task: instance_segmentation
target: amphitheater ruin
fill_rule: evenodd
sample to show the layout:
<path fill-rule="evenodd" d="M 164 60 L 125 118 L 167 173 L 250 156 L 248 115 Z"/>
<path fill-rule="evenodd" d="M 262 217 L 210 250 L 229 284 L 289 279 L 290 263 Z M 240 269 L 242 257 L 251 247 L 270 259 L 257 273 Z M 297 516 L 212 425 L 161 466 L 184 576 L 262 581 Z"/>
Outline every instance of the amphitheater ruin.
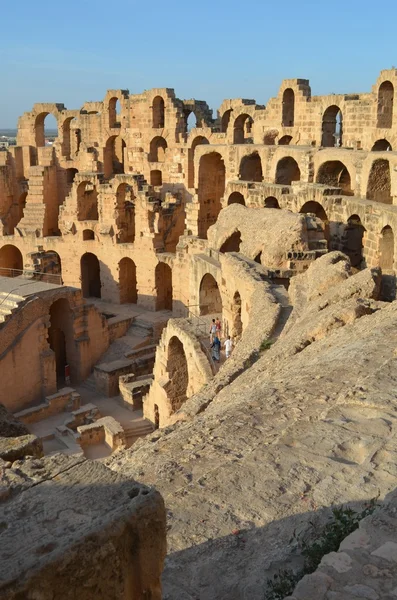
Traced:
<path fill-rule="evenodd" d="M 397 336 L 396 282 L 397 182 L 397 69 L 383 70 L 369 93 L 312 96 L 308 79 L 284 79 L 277 95 L 264 106 L 251 99 L 224 100 L 215 117 L 205 101 L 177 99 L 173 89 L 158 88 L 133 95 L 127 90 L 109 90 L 102 101 L 86 103 L 76 111 L 57 103 L 36 104 L 18 120 L 17 145 L 0 151 L 0 405 L 0 463 L 5 491 L 2 548 L 27 536 L 39 559 L 36 565 L 21 555 L 18 570 L 6 552 L 0 582 L 0 597 L 9 600 L 75 598 L 161 598 L 160 578 L 166 553 L 166 510 L 168 521 L 168 556 L 163 576 L 164 599 L 263 599 L 267 581 L 282 565 L 300 563 L 290 538 L 297 527 L 304 530 L 315 511 L 318 524 L 326 518 L 330 504 L 357 503 L 376 497 L 383 501 L 378 518 L 394 517 L 397 457 L 395 375 Z M 370 546 L 362 541 L 348 545 L 300 583 L 291 597 L 296 600 L 396 599 L 397 595 L 397 541 L 392 533 L 367 555 L 364 572 L 352 553 Z M 23 502 L 48 503 L 49 515 L 58 505 L 78 507 L 83 498 L 95 497 L 95 518 L 83 535 L 105 546 L 102 555 L 85 547 L 75 531 L 69 537 L 67 516 L 40 537 L 41 516 L 31 525 L 18 522 Z M 213 318 L 221 321 L 221 342 L 230 335 L 234 347 L 230 358 L 214 361 L 209 334 Z M 65 574 L 69 546 L 80 595 L 76 596 Z M 46 118 L 55 117 L 58 131 L 54 144 L 46 141 Z M 58 596 L 53 594 L 52 568 L 60 571 Z M 135 541 L 140 551 L 122 551 L 125 538 Z M 113 589 L 108 581 L 114 571 L 120 573 Z M 110 534 L 121 521 L 125 530 Z M 102 532 L 99 516 L 106 513 Z"/>

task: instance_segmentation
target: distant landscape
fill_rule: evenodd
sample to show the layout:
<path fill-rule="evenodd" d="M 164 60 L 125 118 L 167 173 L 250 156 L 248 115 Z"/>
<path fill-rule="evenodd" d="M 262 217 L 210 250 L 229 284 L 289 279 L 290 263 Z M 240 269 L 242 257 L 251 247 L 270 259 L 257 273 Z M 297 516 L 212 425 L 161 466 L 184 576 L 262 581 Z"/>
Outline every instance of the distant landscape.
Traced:
<path fill-rule="evenodd" d="M 10 137 L 16 137 L 17 133 L 17 129 L 13 129 L 9 128 L 11 129 L 0 129 L 0 138 L 1 136 Z M 56 137 L 58 133 L 56 129 L 45 129 L 45 133 L 46 137 Z"/>

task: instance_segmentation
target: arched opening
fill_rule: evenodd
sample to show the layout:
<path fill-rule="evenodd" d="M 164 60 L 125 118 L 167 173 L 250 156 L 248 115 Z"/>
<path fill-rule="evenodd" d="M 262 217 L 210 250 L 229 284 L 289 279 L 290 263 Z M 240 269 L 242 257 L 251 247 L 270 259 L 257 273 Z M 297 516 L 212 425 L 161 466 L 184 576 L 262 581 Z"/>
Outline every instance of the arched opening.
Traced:
<path fill-rule="evenodd" d="M 275 139 L 276 139 L 278 135 L 278 131 L 274 130 L 273 130 L 265 133 L 263 141 L 264 145 L 275 145 Z"/>
<path fill-rule="evenodd" d="M 334 105 L 327 108 L 324 113 L 322 123 L 322 139 L 321 146 L 326 147 L 342 146 L 343 134 L 343 118 L 339 106 Z"/>
<path fill-rule="evenodd" d="M 363 266 L 363 238 L 365 230 L 358 215 L 352 215 L 348 220 L 344 233 L 342 243 L 342 250 L 350 259 L 352 267 L 356 269 L 361 269 Z"/>
<path fill-rule="evenodd" d="M 350 196 L 354 194 L 351 188 L 351 177 L 345 165 L 339 161 L 327 161 L 320 166 L 317 175 L 317 183 L 333 187 L 341 188 L 342 194 L 345 195 Z"/>
<path fill-rule="evenodd" d="M 223 114 L 221 118 L 221 132 L 226 133 L 228 128 L 232 112 L 233 112 L 233 109 L 227 109 Z"/>
<path fill-rule="evenodd" d="M 94 231 L 88 229 L 84 229 L 86 230 L 83 230 L 83 241 L 91 241 L 95 240 L 95 235 Z"/>
<path fill-rule="evenodd" d="M 130 258 L 126 257 L 119 261 L 119 294 L 120 304 L 131 303 L 137 304 L 137 291 L 136 268 L 135 263 Z"/>
<path fill-rule="evenodd" d="M 161 96 L 157 96 L 153 99 L 152 108 L 152 128 L 165 128 L 165 105 L 164 100 Z"/>
<path fill-rule="evenodd" d="M 234 339 L 235 343 L 241 338 L 243 327 L 241 316 L 241 307 L 242 305 L 240 293 L 236 291 L 233 298 L 232 313 L 232 328 L 231 335 Z"/>
<path fill-rule="evenodd" d="M 156 311 L 163 310 L 167 310 L 172 311 L 173 307 L 173 299 L 172 276 L 172 270 L 170 266 L 162 262 L 157 264 L 155 271 L 156 304 Z"/>
<path fill-rule="evenodd" d="M 158 429 L 160 424 L 160 419 L 159 408 L 157 404 L 154 404 L 154 423 L 155 429 Z"/>
<path fill-rule="evenodd" d="M 94 254 L 86 252 L 88 253 L 83 254 L 81 258 L 81 280 L 83 297 L 87 298 L 92 297 L 101 298 L 101 289 L 100 266 L 98 258 Z"/>
<path fill-rule="evenodd" d="M 65 196 L 69 195 L 72 189 L 75 177 L 78 172 L 78 170 L 74 168 L 70 168 L 66 169 L 66 192 Z"/>
<path fill-rule="evenodd" d="M 109 110 L 109 127 L 111 128 L 120 127 L 121 125 L 120 117 L 121 111 L 121 105 L 119 99 L 116 97 L 110 98 L 108 112 Z"/>
<path fill-rule="evenodd" d="M 236 118 L 234 125 L 234 133 L 233 144 L 241 144 L 248 143 L 252 142 L 252 131 L 253 121 L 251 116 L 247 114 L 243 114 Z"/>
<path fill-rule="evenodd" d="M 47 273 L 51 275 L 56 275 L 60 278 L 56 278 L 56 282 L 52 277 L 47 278 L 50 280 L 49 283 L 62 283 L 62 264 L 60 255 L 56 251 L 50 250 L 45 251 L 45 257 L 42 262 L 42 266 L 41 268 L 42 272 Z M 42 277 L 43 282 L 44 281 L 48 280 L 44 277 Z"/>
<path fill-rule="evenodd" d="M 296 161 L 291 157 L 285 157 L 278 162 L 276 170 L 276 184 L 289 185 L 294 181 L 300 181 L 300 170 L 298 165 Z"/>
<path fill-rule="evenodd" d="M 377 140 L 371 149 L 371 151 L 392 151 L 392 147 L 390 143 L 387 139 L 379 139 L 381 140 Z"/>
<path fill-rule="evenodd" d="M 117 243 L 133 243 L 135 239 L 135 204 L 134 202 L 135 198 L 132 187 L 127 184 L 122 184 L 117 188 L 116 199 L 116 210 L 115 221 L 117 229 L 116 240 L 117 238 Z"/>
<path fill-rule="evenodd" d="M 193 189 L 194 185 L 195 174 L 194 167 L 194 158 L 195 150 L 198 145 L 205 145 L 209 144 L 208 139 L 203 136 L 197 136 L 193 141 L 191 147 L 188 151 L 188 187 Z"/>
<path fill-rule="evenodd" d="M 185 133 L 189 133 L 192 129 L 198 127 L 198 120 L 194 112 L 188 109 L 186 109 L 185 111 L 184 109 L 185 129 Z"/>
<path fill-rule="evenodd" d="M 200 238 L 206 239 L 208 228 L 215 223 L 222 207 L 221 201 L 225 191 L 225 167 L 223 159 L 219 153 L 213 152 L 201 156 L 199 167 L 198 182 L 199 214 L 198 215 L 198 234 Z"/>
<path fill-rule="evenodd" d="M 251 154 L 242 158 L 240 165 L 240 179 L 244 181 L 248 181 L 259 182 L 263 181 L 262 166 L 260 157 L 257 151 Z"/>
<path fill-rule="evenodd" d="M 286 135 L 280 138 L 278 142 L 278 145 L 289 145 L 292 140 L 292 136 Z"/>
<path fill-rule="evenodd" d="M 394 93 L 394 89 L 393 84 L 389 81 L 385 81 L 380 85 L 378 93 L 377 121 L 377 128 L 391 128 L 393 124 L 393 111 Z"/>
<path fill-rule="evenodd" d="M 227 238 L 220 248 L 220 252 L 222 253 L 233 252 L 238 252 L 240 251 L 241 239 L 241 232 L 239 231 L 235 231 L 232 235 Z"/>
<path fill-rule="evenodd" d="M 290 87 L 284 91 L 283 95 L 282 108 L 282 127 L 290 127 L 294 126 L 295 101 L 295 96 L 294 92 Z"/>
<path fill-rule="evenodd" d="M 322 205 L 315 201 L 309 201 L 304 204 L 300 210 L 300 214 L 313 214 L 319 219 L 323 222 L 324 234 L 324 238 L 327 242 L 327 245 L 329 245 L 330 237 L 329 222 L 327 214 Z"/>
<path fill-rule="evenodd" d="M 159 136 L 155 136 L 157 137 L 153 138 L 150 144 L 149 161 L 152 162 L 165 162 L 165 154 L 167 147 L 167 143 L 165 139 Z"/>
<path fill-rule="evenodd" d="M 10 244 L 6 244 L 0 248 L 0 275 L 6 277 L 16 277 L 22 275 L 23 265 L 23 259 L 22 255 L 20 251 L 17 247 Z"/>
<path fill-rule="evenodd" d="M 176 412 L 183 404 L 187 398 L 188 376 L 188 368 L 186 356 L 182 342 L 174 335 L 170 340 L 168 347 L 167 360 L 167 370 L 169 378 L 169 382 L 166 386 L 166 393 L 171 405 L 171 413 Z"/>
<path fill-rule="evenodd" d="M 80 221 L 93 220 L 97 221 L 99 217 L 98 210 L 98 195 L 95 184 L 89 182 L 81 182 L 77 189 L 77 219 Z"/>
<path fill-rule="evenodd" d="M 374 201 L 387 204 L 392 204 L 393 200 L 391 194 L 391 181 L 389 161 L 385 159 L 377 159 L 372 164 L 369 176 L 367 190 L 367 198 Z"/>
<path fill-rule="evenodd" d="M 264 206 L 265 208 L 269 208 L 280 209 L 280 207 L 277 198 L 273 197 L 267 197 L 264 202 Z"/>
<path fill-rule="evenodd" d="M 73 321 L 71 315 L 71 311 L 69 303 L 66 298 L 62 298 L 55 301 L 50 308 L 50 326 L 48 329 L 48 342 L 55 355 L 55 360 L 57 387 L 62 387 L 65 383 L 65 368 L 69 363 L 67 359 L 72 358 L 74 341 L 73 338 Z"/>
<path fill-rule="evenodd" d="M 62 154 L 65 158 L 70 159 L 71 155 L 71 123 L 75 117 L 69 117 L 64 120 L 62 124 Z"/>
<path fill-rule="evenodd" d="M 160 170 L 151 170 L 150 173 L 150 184 L 155 187 L 157 186 L 161 186 L 162 184 L 162 171 Z"/>
<path fill-rule="evenodd" d="M 392 228 L 389 226 L 387 226 L 382 229 L 381 236 L 379 243 L 379 265 L 384 272 L 392 271 L 394 267 L 394 234 Z"/>
<path fill-rule="evenodd" d="M 106 143 L 104 157 L 104 172 L 105 178 L 109 178 L 117 174 L 124 174 L 124 151 L 126 147 L 126 144 L 120 136 L 111 136 Z"/>
<path fill-rule="evenodd" d="M 58 135 L 58 123 L 56 118 L 52 114 L 48 113 L 41 113 L 36 117 L 35 124 L 35 143 L 37 147 L 51 146 Z"/>
<path fill-rule="evenodd" d="M 220 315 L 222 312 L 222 301 L 218 285 L 215 279 L 211 274 L 207 273 L 203 277 L 200 283 L 199 294 L 200 315 L 216 314 Z"/>
<path fill-rule="evenodd" d="M 228 201 L 228 205 L 235 204 L 246 205 L 245 202 L 244 196 L 239 192 L 234 192 L 230 194 Z"/>

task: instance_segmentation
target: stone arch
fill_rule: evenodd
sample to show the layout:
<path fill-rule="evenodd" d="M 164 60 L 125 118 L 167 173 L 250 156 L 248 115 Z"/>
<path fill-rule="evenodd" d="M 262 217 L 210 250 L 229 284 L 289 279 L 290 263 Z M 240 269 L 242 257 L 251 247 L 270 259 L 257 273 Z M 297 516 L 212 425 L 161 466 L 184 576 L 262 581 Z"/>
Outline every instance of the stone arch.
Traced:
<path fill-rule="evenodd" d="M 247 114 L 240 114 L 236 119 L 234 123 L 234 127 L 233 144 L 240 144 L 249 143 L 252 139 L 252 132 L 253 120 L 251 116 Z"/>
<path fill-rule="evenodd" d="M 169 379 L 165 389 L 171 406 L 170 414 L 175 413 L 183 404 L 187 399 L 187 391 L 189 379 L 188 374 L 188 366 L 183 344 L 175 335 L 169 340 L 167 355 L 167 371 Z"/>
<path fill-rule="evenodd" d="M 65 367 L 71 362 L 75 362 L 73 359 L 75 354 L 74 343 L 73 320 L 71 309 L 67 298 L 60 298 L 51 305 L 49 313 L 50 323 L 47 332 L 49 346 L 55 355 L 55 365 L 57 388 L 62 387 L 65 383 Z"/>
<path fill-rule="evenodd" d="M 227 109 L 223 114 L 221 118 L 221 132 L 226 133 L 228 128 L 232 112 L 233 112 L 233 109 Z"/>
<path fill-rule="evenodd" d="M 364 263 L 363 254 L 363 239 L 365 231 L 366 231 L 362 224 L 359 216 L 355 214 L 350 216 L 344 231 L 342 241 L 342 251 L 349 257 L 352 267 L 356 269 L 361 269 Z"/>
<path fill-rule="evenodd" d="M 229 197 L 228 200 L 228 205 L 235 204 L 246 205 L 244 197 L 240 192 L 232 192 Z"/>
<path fill-rule="evenodd" d="M 155 271 L 156 304 L 156 311 L 163 310 L 167 310 L 172 311 L 173 307 L 173 298 L 172 275 L 172 270 L 170 266 L 163 262 L 157 264 Z"/>
<path fill-rule="evenodd" d="M 45 251 L 45 260 L 42 261 L 42 266 L 41 268 L 43 273 L 47 273 L 51 276 L 48 278 L 50 283 L 62 283 L 62 263 L 60 255 L 55 251 L 50 249 Z M 44 276 L 42 280 L 47 280 Z M 54 274 L 55 278 L 52 277 Z"/>
<path fill-rule="evenodd" d="M 373 146 L 372 145 L 371 151 L 392 151 L 392 147 L 390 143 L 387 139 L 383 138 L 376 141 Z"/>
<path fill-rule="evenodd" d="M 133 243 L 135 239 L 135 204 L 134 202 L 135 198 L 132 187 L 128 184 L 120 184 L 117 189 L 116 196 L 116 218 L 115 220 L 117 228 L 117 243 Z"/>
<path fill-rule="evenodd" d="M 58 122 L 56 117 L 51 113 L 47 112 L 43 112 L 36 116 L 34 125 L 35 137 L 35 145 L 38 147 L 43 147 L 47 144 L 45 143 L 46 133 L 46 128 L 51 125 L 56 127 L 57 134 L 53 137 L 57 137 L 58 133 Z M 45 124 L 47 120 L 47 125 Z"/>
<path fill-rule="evenodd" d="M 321 204 L 315 201 L 307 201 L 301 208 L 299 212 L 302 214 L 313 214 L 319 219 L 323 222 L 324 233 L 324 237 L 327 242 L 327 245 L 329 245 L 330 237 L 329 221 L 328 216 L 325 210 Z"/>
<path fill-rule="evenodd" d="M 241 159 L 239 173 L 239 178 L 244 181 L 250 181 L 259 182 L 263 181 L 262 165 L 260 156 L 257 151 L 245 156 Z"/>
<path fill-rule="evenodd" d="M 277 162 L 275 184 L 291 185 L 292 181 L 300 181 L 300 170 L 298 165 L 295 159 L 291 157 L 285 157 Z"/>
<path fill-rule="evenodd" d="M 165 104 L 164 100 L 161 96 L 157 96 L 153 99 L 152 106 L 152 128 L 165 128 Z"/>
<path fill-rule="evenodd" d="M 236 291 L 233 297 L 232 312 L 232 322 L 231 335 L 236 342 L 241 338 L 243 327 L 241 315 L 242 305 L 241 297 L 240 292 Z"/>
<path fill-rule="evenodd" d="M 192 129 L 199 127 L 199 119 L 198 119 L 196 114 L 193 110 L 189 109 L 185 109 L 183 112 L 184 122 L 184 131 L 187 135 Z"/>
<path fill-rule="evenodd" d="M 383 228 L 381 232 L 381 236 L 379 242 L 379 265 L 383 271 L 388 272 L 392 271 L 394 268 L 394 246 L 395 242 L 393 229 L 388 225 Z"/>
<path fill-rule="evenodd" d="M 274 130 L 273 130 L 266 132 L 263 139 L 263 144 L 266 145 L 275 145 L 275 141 L 278 135 L 278 131 Z"/>
<path fill-rule="evenodd" d="M 282 127 L 294 127 L 295 105 L 295 94 L 292 88 L 288 88 L 283 92 L 282 109 Z"/>
<path fill-rule="evenodd" d="M 278 142 L 278 145 L 288 145 L 290 144 L 292 140 L 292 136 L 288 135 L 285 135 L 281 137 Z"/>
<path fill-rule="evenodd" d="M 317 174 L 316 182 L 325 185 L 333 187 L 340 187 L 343 195 L 352 196 L 354 193 L 351 188 L 351 179 L 350 174 L 346 166 L 341 161 L 336 160 L 332 161 L 327 161 L 319 167 Z"/>
<path fill-rule="evenodd" d="M 221 201 L 225 191 L 225 166 L 222 156 L 216 152 L 211 152 L 203 155 L 200 159 L 198 178 L 198 195 L 199 203 L 198 226 L 198 234 L 200 238 L 206 239 L 208 228 L 215 223 L 222 207 Z"/>
<path fill-rule="evenodd" d="M 99 219 L 98 206 L 98 192 L 94 183 L 85 181 L 79 184 L 77 190 L 77 219 L 80 221 L 93 220 L 97 221 Z"/>
<path fill-rule="evenodd" d="M 104 174 L 105 178 L 109 178 L 117 174 L 124 174 L 125 170 L 124 159 L 124 152 L 127 145 L 121 136 L 111 136 L 106 143 L 104 154 Z"/>
<path fill-rule="evenodd" d="M 343 136 L 343 116 L 340 108 L 336 105 L 332 105 L 325 110 L 322 120 L 322 136 L 321 147 L 329 147 L 342 146 Z"/>
<path fill-rule="evenodd" d="M 120 120 L 121 106 L 119 98 L 116 96 L 110 99 L 108 104 L 109 126 L 111 128 L 120 127 L 121 123 Z"/>
<path fill-rule="evenodd" d="M 379 87 L 378 94 L 377 117 L 377 128 L 391 128 L 393 124 L 393 114 L 394 92 L 394 88 L 393 84 L 389 81 L 384 81 Z"/>
<path fill-rule="evenodd" d="M 6 277 L 16 277 L 21 275 L 23 270 L 23 259 L 21 251 L 15 246 L 10 244 L 6 244 L 0 248 L 0 275 Z"/>
<path fill-rule="evenodd" d="M 71 123 L 75 117 L 68 117 L 63 121 L 62 126 L 62 154 L 65 158 L 70 159 L 71 157 L 72 144 L 71 135 Z"/>
<path fill-rule="evenodd" d="M 221 245 L 220 250 L 221 253 L 234 252 L 240 252 L 241 238 L 241 231 L 237 230 L 227 238 L 223 244 Z"/>
<path fill-rule="evenodd" d="M 215 314 L 222 314 L 222 301 L 218 285 L 215 279 L 211 274 L 206 273 L 201 280 L 199 288 L 199 299 L 200 315 Z"/>
<path fill-rule="evenodd" d="M 119 271 L 119 300 L 120 304 L 131 303 L 137 304 L 137 289 L 136 266 L 133 260 L 127 257 L 120 260 L 118 265 Z"/>
<path fill-rule="evenodd" d="M 94 231 L 89 229 L 85 229 L 82 233 L 83 241 L 91 241 L 95 240 L 95 235 Z"/>
<path fill-rule="evenodd" d="M 197 136 L 193 141 L 189 150 L 188 151 L 188 188 L 194 188 L 195 179 L 194 158 L 195 150 L 198 145 L 205 145 L 209 144 L 208 139 L 204 136 Z"/>
<path fill-rule="evenodd" d="M 374 201 L 387 204 L 392 204 L 393 200 L 391 194 L 391 178 L 389 161 L 385 159 L 377 159 L 372 164 L 368 180 L 367 191 L 367 198 Z"/>
<path fill-rule="evenodd" d="M 81 282 L 83 297 L 87 298 L 92 297 L 101 298 L 101 288 L 100 265 L 99 261 L 96 255 L 87 251 L 86 253 L 82 255 L 80 263 L 81 273 Z"/>
<path fill-rule="evenodd" d="M 160 170 L 151 170 L 150 173 L 150 184 L 154 187 L 158 187 L 162 185 L 162 171 Z"/>
<path fill-rule="evenodd" d="M 280 209 L 279 203 L 276 197 L 269 197 L 264 200 L 264 206 L 265 208 L 269 208 Z"/>
<path fill-rule="evenodd" d="M 150 143 L 149 162 L 165 162 L 165 155 L 167 147 L 167 142 L 162 136 L 157 136 L 152 139 Z"/>

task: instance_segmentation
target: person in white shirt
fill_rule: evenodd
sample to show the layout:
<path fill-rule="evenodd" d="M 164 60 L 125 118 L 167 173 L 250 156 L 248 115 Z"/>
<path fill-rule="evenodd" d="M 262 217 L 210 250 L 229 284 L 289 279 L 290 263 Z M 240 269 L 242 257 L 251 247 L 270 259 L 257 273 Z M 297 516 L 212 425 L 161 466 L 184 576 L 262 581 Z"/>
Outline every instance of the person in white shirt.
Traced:
<path fill-rule="evenodd" d="M 226 358 L 229 358 L 232 350 L 233 344 L 233 343 L 229 335 L 226 340 L 225 339 L 224 345 L 226 356 Z"/>

